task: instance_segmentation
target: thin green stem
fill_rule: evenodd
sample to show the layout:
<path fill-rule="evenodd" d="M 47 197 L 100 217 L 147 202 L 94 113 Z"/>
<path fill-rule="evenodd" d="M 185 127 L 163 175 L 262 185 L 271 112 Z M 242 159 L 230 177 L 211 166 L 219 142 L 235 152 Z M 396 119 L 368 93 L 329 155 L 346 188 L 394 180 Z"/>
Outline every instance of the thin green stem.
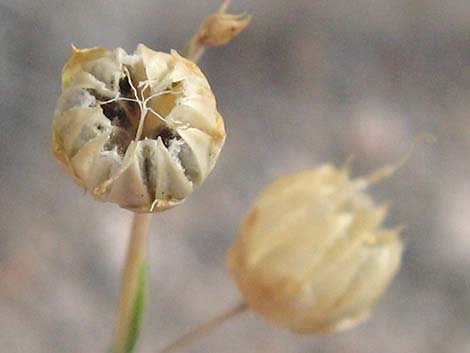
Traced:
<path fill-rule="evenodd" d="M 137 339 L 143 307 L 143 301 L 145 289 L 146 277 L 145 279 L 146 254 L 148 231 L 152 214 L 145 214 L 135 213 L 134 216 L 125 265 L 122 274 L 117 320 L 111 353 L 128 353 L 132 352 Z"/>

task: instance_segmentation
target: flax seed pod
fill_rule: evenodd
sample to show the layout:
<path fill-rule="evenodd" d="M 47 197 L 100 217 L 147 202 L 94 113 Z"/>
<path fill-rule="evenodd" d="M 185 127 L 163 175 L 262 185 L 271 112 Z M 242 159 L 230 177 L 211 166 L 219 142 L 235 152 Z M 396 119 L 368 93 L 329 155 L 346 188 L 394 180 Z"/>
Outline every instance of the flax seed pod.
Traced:
<path fill-rule="evenodd" d="M 251 309 L 273 323 L 299 333 L 320 333 L 343 330 L 356 325 L 368 317 L 372 307 L 383 293 L 399 268 L 402 250 L 402 244 L 397 230 L 387 229 L 381 225 L 386 213 L 386 207 L 375 205 L 364 189 L 378 176 L 374 174 L 369 178 L 350 179 L 347 169 L 337 169 L 329 165 L 279 178 L 261 192 L 241 226 L 239 237 L 229 252 L 228 265 L 245 300 Z"/>
<path fill-rule="evenodd" d="M 72 48 L 72 56 L 64 67 L 62 75 L 62 95 L 58 100 L 53 125 L 52 151 L 55 156 L 76 181 L 97 199 L 112 202 L 136 212 L 152 212 L 164 210 L 180 203 L 198 187 L 213 169 L 225 139 L 224 121 L 216 109 L 216 101 L 207 80 L 196 64 L 183 58 L 173 51 L 169 54 L 152 50 L 141 44 L 132 55 L 119 48 L 111 51 L 101 48 L 80 49 Z"/>

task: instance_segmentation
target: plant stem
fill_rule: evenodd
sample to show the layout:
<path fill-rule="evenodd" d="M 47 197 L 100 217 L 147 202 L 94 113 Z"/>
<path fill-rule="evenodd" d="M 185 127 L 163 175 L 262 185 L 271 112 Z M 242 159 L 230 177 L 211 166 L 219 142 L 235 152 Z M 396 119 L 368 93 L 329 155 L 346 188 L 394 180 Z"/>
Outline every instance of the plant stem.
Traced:
<path fill-rule="evenodd" d="M 160 353 L 171 353 L 176 351 L 190 344 L 194 341 L 207 335 L 213 330 L 225 322 L 246 311 L 249 308 L 245 302 L 241 302 L 223 313 L 216 316 L 210 319 L 206 322 L 202 324 L 197 326 L 185 334 L 179 337 L 175 340 L 166 346 Z"/>
<path fill-rule="evenodd" d="M 206 48 L 203 47 L 196 44 L 195 45 L 195 40 L 193 36 L 190 41 L 185 50 L 184 51 L 183 56 L 187 59 L 197 64 L 204 53 Z"/>
<path fill-rule="evenodd" d="M 136 337 L 129 337 L 133 334 L 138 335 L 133 326 L 140 323 L 135 323 L 136 315 L 136 305 L 139 295 L 139 290 L 142 289 L 141 282 L 146 280 L 140 276 L 146 257 L 146 253 L 148 233 L 149 226 L 152 214 L 135 213 L 128 248 L 125 266 L 122 273 L 118 312 L 117 321 L 111 353 L 127 353 L 132 351 L 132 347 L 135 342 Z"/>
<path fill-rule="evenodd" d="M 111 353 L 132 353 L 139 333 L 144 303 L 144 296 L 146 281 L 145 261 L 146 257 L 146 246 L 151 215 L 135 213 L 132 228 L 125 266 L 122 274 L 117 321 Z M 182 337 L 166 348 L 163 352 L 169 352 L 176 348 L 183 346 L 208 332 L 226 320 L 246 310 L 246 304 L 242 303 L 229 311 L 213 319 Z M 207 47 L 198 42 L 199 30 L 205 31 L 207 28 L 201 27 L 191 39 L 187 49 L 186 58 L 197 63 Z M 238 20 L 242 22 L 239 30 L 221 43 L 213 44 L 215 46 L 228 43 L 233 38 L 248 24 L 249 20 L 242 20 L 239 16 L 227 15 L 231 18 L 235 17 L 232 27 L 236 25 Z M 220 8 L 213 16 L 224 16 L 230 1 L 224 0 Z M 136 140 L 139 140 L 143 122 L 143 118 L 137 133 Z M 216 30 L 212 36 L 222 36 Z"/>

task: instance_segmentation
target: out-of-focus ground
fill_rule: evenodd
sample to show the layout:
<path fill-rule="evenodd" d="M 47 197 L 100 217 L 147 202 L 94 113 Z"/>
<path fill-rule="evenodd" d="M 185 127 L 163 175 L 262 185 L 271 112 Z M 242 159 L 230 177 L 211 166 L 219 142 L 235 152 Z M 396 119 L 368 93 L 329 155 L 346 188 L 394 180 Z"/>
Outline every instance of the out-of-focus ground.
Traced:
<path fill-rule="evenodd" d="M 208 51 L 201 64 L 213 87 L 229 136 L 213 175 L 184 205 L 154 216 L 150 246 L 150 292 L 139 353 L 155 353 L 167 342 L 196 323 L 233 305 L 240 297 L 224 265 L 225 252 L 234 239 L 241 218 L 261 187 L 277 176 L 331 161 L 339 165 L 354 154 L 353 171 L 357 175 L 400 159 L 422 132 L 434 135 L 435 144 L 419 143 L 411 159 L 395 176 L 372 189 L 379 201 L 391 203 L 388 225 L 403 224 L 406 249 L 402 270 L 368 322 L 350 332 L 322 337 L 299 336 L 277 329 L 250 313 L 228 323 L 184 352 L 204 353 L 340 353 L 470 353 L 470 2 L 466 0 L 368 0 L 290 1 L 233 1 L 232 10 L 254 13 L 253 23 L 229 46 Z M 218 7 L 219 1 L 147 0 L 124 1 L 0 0 L 0 347 L 2 352 L 69 353 L 106 352 L 113 328 L 119 281 L 131 218 L 130 213 L 113 205 L 96 202 L 67 177 L 50 155 L 50 133 L 55 101 L 60 91 L 60 69 L 67 59 L 72 41 L 77 47 L 102 46 L 132 51 L 140 41 L 157 50 L 180 49 L 204 16 Z"/>

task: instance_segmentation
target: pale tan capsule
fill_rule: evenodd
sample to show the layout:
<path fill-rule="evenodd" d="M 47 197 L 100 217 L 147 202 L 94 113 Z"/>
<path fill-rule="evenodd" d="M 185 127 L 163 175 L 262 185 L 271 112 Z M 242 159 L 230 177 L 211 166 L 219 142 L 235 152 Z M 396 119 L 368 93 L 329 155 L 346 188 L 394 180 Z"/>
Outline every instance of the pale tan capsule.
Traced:
<path fill-rule="evenodd" d="M 385 207 L 375 206 L 372 200 L 364 191 L 372 180 L 364 178 L 350 180 L 347 169 L 337 169 L 329 165 L 279 178 L 261 192 L 241 226 L 239 238 L 229 252 L 228 264 L 242 294 L 251 309 L 273 323 L 299 333 L 319 333 L 343 330 L 356 325 L 368 317 L 372 307 L 382 294 L 399 268 L 402 251 L 402 242 L 397 230 L 385 229 L 381 225 L 386 213 Z"/>
<path fill-rule="evenodd" d="M 73 47 L 71 57 L 64 67 L 62 75 L 62 94 L 57 103 L 53 126 L 52 150 L 56 157 L 77 182 L 98 199 L 115 203 L 136 212 L 152 212 L 164 210 L 180 203 L 198 187 L 213 169 L 225 139 L 224 121 L 216 109 L 216 102 L 206 78 L 195 64 L 183 58 L 173 51 L 169 54 L 152 50 L 141 44 L 133 54 L 128 54 L 121 48 L 111 51 L 101 48 L 79 50 Z"/>

